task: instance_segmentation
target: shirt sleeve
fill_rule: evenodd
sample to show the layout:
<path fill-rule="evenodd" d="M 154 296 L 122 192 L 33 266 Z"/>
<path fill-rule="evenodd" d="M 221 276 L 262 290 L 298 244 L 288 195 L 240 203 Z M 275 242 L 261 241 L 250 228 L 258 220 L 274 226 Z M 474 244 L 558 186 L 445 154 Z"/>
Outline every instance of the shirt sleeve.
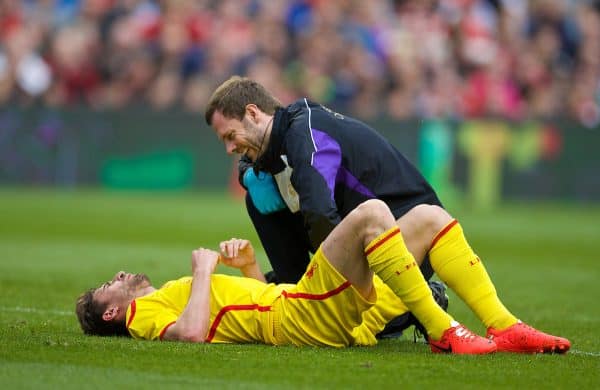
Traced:
<path fill-rule="evenodd" d="M 341 220 L 334 197 L 336 178 L 341 166 L 341 151 L 337 142 L 323 132 L 310 128 L 309 123 L 305 118 L 298 118 L 292 124 L 285 140 L 285 146 L 288 162 L 293 171 L 291 177 L 291 182 L 299 197 L 300 207 L 312 246 L 316 249 L 332 230 Z"/>
<path fill-rule="evenodd" d="M 129 332 L 135 339 L 160 340 L 168 328 L 177 321 L 178 314 L 167 308 L 159 302 L 155 300 L 145 300 L 139 299 L 133 301 L 130 307 L 130 313 L 127 320 L 128 324 L 127 327 Z"/>

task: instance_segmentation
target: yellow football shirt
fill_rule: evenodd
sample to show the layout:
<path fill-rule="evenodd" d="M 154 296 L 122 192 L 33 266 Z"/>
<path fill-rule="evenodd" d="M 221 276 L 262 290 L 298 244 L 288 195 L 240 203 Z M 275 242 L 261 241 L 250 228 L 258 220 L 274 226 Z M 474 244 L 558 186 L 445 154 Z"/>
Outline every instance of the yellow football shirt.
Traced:
<path fill-rule="evenodd" d="M 377 344 L 375 335 L 382 330 L 387 322 L 406 311 L 406 307 L 378 277 L 374 278 L 375 293 L 368 301 L 330 264 L 321 251 L 317 251 L 299 284 L 268 284 L 249 278 L 217 274 L 211 275 L 209 328 L 205 341 L 215 343 L 249 343 L 340 346 Z M 192 277 L 184 277 L 167 283 L 151 294 L 135 299 L 128 308 L 126 315 L 126 324 L 129 332 L 135 339 L 160 340 L 168 328 L 175 323 L 186 307 L 191 293 Z"/>
<path fill-rule="evenodd" d="M 217 274 L 213 274 L 211 278 L 210 299 L 210 326 L 206 341 L 211 342 L 225 342 L 235 343 L 254 342 L 275 343 L 273 336 L 273 321 L 271 317 L 271 306 L 280 294 L 282 289 L 285 285 L 266 284 L 255 279 Z M 159 289 L 148 295 L 136 299 L 129 305 L 126 315 L 126 324 L 129 332 L 135 339 L 160 340 L 170 325 L 174 324 L 185 308 L 190 297 L 192 281 L 192 277 L 184 277 L 166 283 Z"/>

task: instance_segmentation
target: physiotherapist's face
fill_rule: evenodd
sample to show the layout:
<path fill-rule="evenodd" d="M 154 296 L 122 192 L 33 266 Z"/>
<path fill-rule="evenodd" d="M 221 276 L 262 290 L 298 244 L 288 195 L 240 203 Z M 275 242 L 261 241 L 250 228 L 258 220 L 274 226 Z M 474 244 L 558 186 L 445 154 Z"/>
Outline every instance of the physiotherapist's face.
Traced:
<path fill-rule="evenodd" d="M 247 112 L 241 121 L 234 118 L 227 118 L 219 111 L 215 111 L 212 118 L 212 126 L 219 139 L 223 142 L 227 153 L 234 154 L 247 155 L 252 161 L 256 161 L 260 153 L 260 149 L 264 141 L 264 133 L 265 129 L 261 128 L 256 122 L 256 118 Z"/>

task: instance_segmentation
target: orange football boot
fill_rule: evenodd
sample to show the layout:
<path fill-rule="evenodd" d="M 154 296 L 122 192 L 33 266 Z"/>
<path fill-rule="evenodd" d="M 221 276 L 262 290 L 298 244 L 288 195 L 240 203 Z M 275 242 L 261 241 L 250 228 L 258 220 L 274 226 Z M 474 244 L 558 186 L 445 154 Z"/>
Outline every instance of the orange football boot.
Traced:
<path fill-rule="evenodd" d="M 429 342 L 432 352 L 437 353 L 470 354 L 486 354 L 495 352 L 497 349 L 496 344 L 492 340 L 479 336 L 475 334 L 465 327 L 453 321 L 452 327 L 446 330 L 439 341 L 431 340 L 430 338 Z"/>
<path fill-rule="evenodd" d="M 498 347 L 498 351 L 505 352 L 530 353 L 566 353 L 571 347 L 570 341 L 564 338 L 547 334 L 536 329 L 518 320 L 517 323 L 503 330 L 497 330 L 492 328 L 488 328 L 487 333 L 487 338 L 494 341 Z"/>

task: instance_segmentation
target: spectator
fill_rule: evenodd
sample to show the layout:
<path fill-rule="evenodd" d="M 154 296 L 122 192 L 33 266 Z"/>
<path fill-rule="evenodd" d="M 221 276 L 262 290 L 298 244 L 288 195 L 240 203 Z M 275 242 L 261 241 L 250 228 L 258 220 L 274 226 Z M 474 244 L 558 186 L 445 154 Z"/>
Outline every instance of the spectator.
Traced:
<path fill-rule="evenodd" d="M 554 115 L 569 116 L 590 127 L 600 124 L 600 12 L 598 1 L 534 0 L 527 2 L 512 0 L 388 0 L 331 2 L 315 0 L 245 0 L 239 1 L 183 0 L 166 2 L 155 0 L 76 0 L 68 1 L 0 1 L 0 103 L 26 105 L 39 101 L 56 106 L 88 105 L 92 107 L 118 109 L 141 104 L 157 111 L 178 105 L 196 112 L 205 101 L 207 92 L 232 74 L 246 74 L 262 82 L 288 102 L 305 95 L 343 111 L 351 110 L 366 119 L 384 114 L 396 118 L 443 116 L 460 117 L 498 116 L 513 119 Z"/>

